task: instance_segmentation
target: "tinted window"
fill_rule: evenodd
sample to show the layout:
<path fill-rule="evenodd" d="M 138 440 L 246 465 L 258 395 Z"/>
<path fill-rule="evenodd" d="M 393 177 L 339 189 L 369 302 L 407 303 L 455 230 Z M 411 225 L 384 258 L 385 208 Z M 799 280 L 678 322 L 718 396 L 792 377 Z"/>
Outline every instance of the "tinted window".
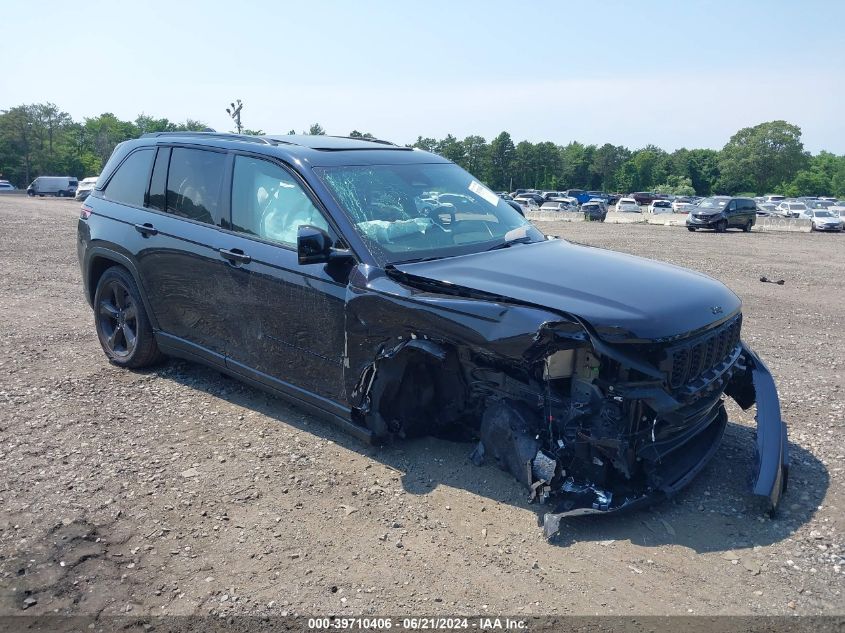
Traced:
<path fill-rule="evenodd" d="M 217 152 L 180 148 L 174 148 L 171 153 L 170 165 L 168 175 L 166 197 L 166 211 L 187 218 L 211 224 L 215 224 L 218 217 L 220 188 L 224 170 L 225 155 Z"/>
<path fill-rule="evenodd" d="M 143 206 L 144 197 L 154 153 L 153 149 L 143 149 L 130 154 L 117 170 L 110 180 L 104 192 L 104 198 L 124 204 L 139 207 Z"/>
<path fill-rule="evenodd" d="M 235 156 L 232 191 L 232 225 L 234 230 L 295 247 L 299 225 L 311 225 L 328 231 L 328 225 L 324 217 L 291 174 L 284 169 L 270 162 L 245 156 Z"/>
<path fill-rule="evenodd" d="M 166 206 L 165 194 L 166 190 L 167 174 L 171 150 L 168 148 L 159 148 L 157 154 L 152 174 L 149 192 L 148 207 L 164 211 Z"/>

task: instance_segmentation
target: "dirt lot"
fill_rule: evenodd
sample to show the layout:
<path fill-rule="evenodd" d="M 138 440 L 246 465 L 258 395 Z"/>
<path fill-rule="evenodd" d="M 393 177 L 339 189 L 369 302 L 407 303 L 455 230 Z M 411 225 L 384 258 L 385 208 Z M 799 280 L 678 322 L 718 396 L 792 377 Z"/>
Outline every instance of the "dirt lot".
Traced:
<path fill-rule="evenodd" d="M 543 230 L 581 242 L 665 260 L 710 274 L 730 286 L 745 302 L 744 338 L 767 360 L 777 380 L 790 429 L 792 472 L 783 512 L 772 521 L 746 496 L 746 478 L 752 454 L 753 415 L 731 406 L 732 423 L 715 460 L 680 497 L 637 514 L 569 520 L 558 539 L 546 543 L 522 487 L 493 466 L 474 467 L 469 460 L 470 445 L 427 439 L 384 448 L 370 448 L 283 402 L 196 365 L 174 360 L 152 371 L 132 373 L 109 366 L 96 341 L 89 306 L 83 301 L 75 249 L 77 202 L 5 197 L 0 204 L 0 613 L 159 614 L 663 614 L 845 614 L 845 527 L 843 403 L 845 305 L 845 235 L 768 233 L 691 234 L 677 227 L 587 224 L 542 225 Z M 787 282 L 783 286 L 759 282 L 760 275 Z"/>

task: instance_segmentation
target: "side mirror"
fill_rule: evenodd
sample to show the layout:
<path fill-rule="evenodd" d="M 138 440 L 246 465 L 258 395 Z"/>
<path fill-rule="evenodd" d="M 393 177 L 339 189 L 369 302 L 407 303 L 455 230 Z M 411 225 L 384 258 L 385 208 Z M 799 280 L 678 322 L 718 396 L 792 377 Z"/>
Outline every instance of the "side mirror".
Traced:
<path fill-rule="evenodd" d="M 309 225 L 302 225 L 298 227 L 297 238 L 297 246 L 298 264 L 303 265 L 321 263 L 327 263 L 341 259 L 348 259 L 352 257 L 349 251 L 334 248 L 329 234 L 321 228 Z"/>

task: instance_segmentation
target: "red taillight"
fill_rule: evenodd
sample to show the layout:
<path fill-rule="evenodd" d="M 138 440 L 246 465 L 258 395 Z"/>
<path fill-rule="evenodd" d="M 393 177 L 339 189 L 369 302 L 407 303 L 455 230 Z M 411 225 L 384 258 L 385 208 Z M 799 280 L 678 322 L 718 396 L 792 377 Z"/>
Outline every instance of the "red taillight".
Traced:
<path fill-rule="evenodd" d="M 90 217 L 93 212 L 92 208 L 86 204 L 82 204 L 80 211 L 80 218 L 86 220 Z"/>

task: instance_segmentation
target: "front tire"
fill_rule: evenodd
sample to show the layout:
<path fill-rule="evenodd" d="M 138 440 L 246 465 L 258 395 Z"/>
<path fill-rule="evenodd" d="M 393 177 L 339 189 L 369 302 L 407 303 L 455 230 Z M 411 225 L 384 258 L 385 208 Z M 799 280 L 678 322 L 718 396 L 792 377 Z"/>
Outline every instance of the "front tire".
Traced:
<path fill-rule="evenodd" d="M 725 233 L 727 230 L 727 221 L 723 220 L 717 223 L 715 230 L 718 233 Z"/>
<path fill-rule="evenodd" d="M 114 266 L 105 271 L 98 282 L 94 298 L 95 326 L 100 343 L 106 355 L 111 362 L 121 367 L 136 369 L 152 365 L 160 361 L 163 356 L 157 346 L 140 294 L 133 278 L 125 268 Z"/>
<path fill-rule="evenodd" d="M 693 232 L 697 231 L 696 230 L 696 228 L 694 227 L 688 226 L 688 231 Z"/>

